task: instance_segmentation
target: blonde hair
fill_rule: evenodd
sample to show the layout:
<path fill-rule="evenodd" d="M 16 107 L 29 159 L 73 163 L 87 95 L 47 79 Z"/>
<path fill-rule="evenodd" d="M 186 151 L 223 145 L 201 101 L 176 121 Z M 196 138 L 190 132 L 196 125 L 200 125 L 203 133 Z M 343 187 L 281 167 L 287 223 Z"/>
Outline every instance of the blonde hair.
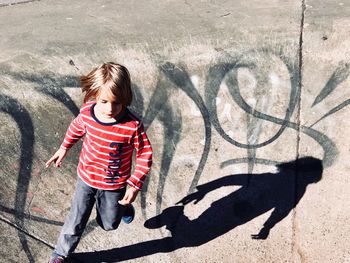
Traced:
<path fill-rule="evenodd" d="M 132 96 L 130 75 L 129 72 L 125 66 L 115 63 L 111 62 L 107 62 L 94 69 L 89 73 L 85 76 L 80 76 L 80 85 L 83 93 L 85 91 L 84 103 L 95 99 L 100 94 L 101 88 L 105 88 L 109 89 L 112 93 L 118 100 L 118 102 L 125 106 L 129 106 L 132 101 Z"/>

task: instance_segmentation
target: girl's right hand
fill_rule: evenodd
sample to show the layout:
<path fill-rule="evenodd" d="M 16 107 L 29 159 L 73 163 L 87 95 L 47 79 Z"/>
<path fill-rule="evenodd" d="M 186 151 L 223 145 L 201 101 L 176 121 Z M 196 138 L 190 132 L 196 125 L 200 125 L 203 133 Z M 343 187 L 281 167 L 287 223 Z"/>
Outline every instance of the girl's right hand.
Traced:
<path fill-rule="evenodd" d="M 54 163 L 56 167 L 60 167 L 62 163 L 62 161 L 66 155 L 67 154 L 67 150 L 65 150 L 60 148 L 46 163 L 46 168 L 50 166 L 52 164 L 50 163 Z"/>

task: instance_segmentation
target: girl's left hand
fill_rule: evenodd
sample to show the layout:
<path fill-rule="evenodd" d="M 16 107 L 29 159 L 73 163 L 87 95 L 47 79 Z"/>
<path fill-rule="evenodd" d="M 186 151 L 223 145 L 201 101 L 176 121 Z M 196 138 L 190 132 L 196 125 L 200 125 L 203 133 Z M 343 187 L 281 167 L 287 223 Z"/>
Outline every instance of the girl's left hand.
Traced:
<path fill-rule="evenodd" d="M 126 205 L 130 205 L 135 200 L 137 195 L 139 191 L 136 189 L 132 187 L 129 187 L 126 191 L 125 195 L 124 195 L 123 199 L 119 200 L 118 203 L 125 206 Z"/>

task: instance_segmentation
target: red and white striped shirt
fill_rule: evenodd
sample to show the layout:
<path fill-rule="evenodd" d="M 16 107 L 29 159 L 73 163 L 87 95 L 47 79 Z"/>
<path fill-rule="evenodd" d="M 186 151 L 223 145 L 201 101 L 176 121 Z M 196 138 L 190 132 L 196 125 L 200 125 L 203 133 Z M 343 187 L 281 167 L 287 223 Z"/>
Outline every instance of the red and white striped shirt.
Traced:
<path fill-rule="evenodd" d="M 71 123 L 67 131 L 63 142 L 60 147 L 67 150 L 73 146 L 79 139 L 85 135 L 77 169 L 78 176 L 88 185 L 95 188 L 107 190 L 113 190 L 125 187 L 128 184 L 136 189 L 141 190 L 143 183 L 150 171 L 152 163 L 152 148 L 140 120 L 127 109 L 122 117 L 117 122 L 111 123 L 104 123 L 98 120 L 94 113 L 95 102 L 88 102 L 82 106 L 80 113 Z M 132 162 L 132 156 L 135 148 L 136 156 L 134 171 L 131 174 Z"/>

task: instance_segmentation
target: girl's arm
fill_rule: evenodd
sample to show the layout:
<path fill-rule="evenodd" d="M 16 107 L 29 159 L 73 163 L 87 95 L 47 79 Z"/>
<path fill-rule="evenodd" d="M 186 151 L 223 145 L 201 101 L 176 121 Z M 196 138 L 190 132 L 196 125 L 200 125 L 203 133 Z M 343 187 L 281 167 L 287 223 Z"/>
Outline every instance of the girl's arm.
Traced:
<path fill-rule="evenodd" d="M 68 151 L 79 139 L 85 135 L 85 127 L 83 123 L 81 115 L 79 114 L 71 123 L 69 126 L 59 150 L 46 162 L 46 167 L 48 167 L 53 163 L 54 163 L 56 167 L 60 167 L 63 159 L 64 159 Z"/>
<path fill-rule="evenodd" d="M 124 197 L 120 202 L 122 204 L 128 204 L 132 203 L 135 199 L 138 193 L 142 188 L 144 182 L 146 178 L 150 171 L 152 163 L 152 148 L 147 136 L 144 130 L 143 124 L 140 124 L 135 133 L 132 139 L 132 144 L 136 151 L 136 156 L 134 173 L 130 177 L 127 181 L 129 186 Z"/>
<path fill-rule="evenodd" d="M 66 150 L 68 151 L 77 141 L 85 135 L 86 129 L 85 131 L 85 126 L 83 122 L 81 114 L 79 114 L 71 123 L 68 128 L 63 141 L 60 147 L 61 149 Z"/>

